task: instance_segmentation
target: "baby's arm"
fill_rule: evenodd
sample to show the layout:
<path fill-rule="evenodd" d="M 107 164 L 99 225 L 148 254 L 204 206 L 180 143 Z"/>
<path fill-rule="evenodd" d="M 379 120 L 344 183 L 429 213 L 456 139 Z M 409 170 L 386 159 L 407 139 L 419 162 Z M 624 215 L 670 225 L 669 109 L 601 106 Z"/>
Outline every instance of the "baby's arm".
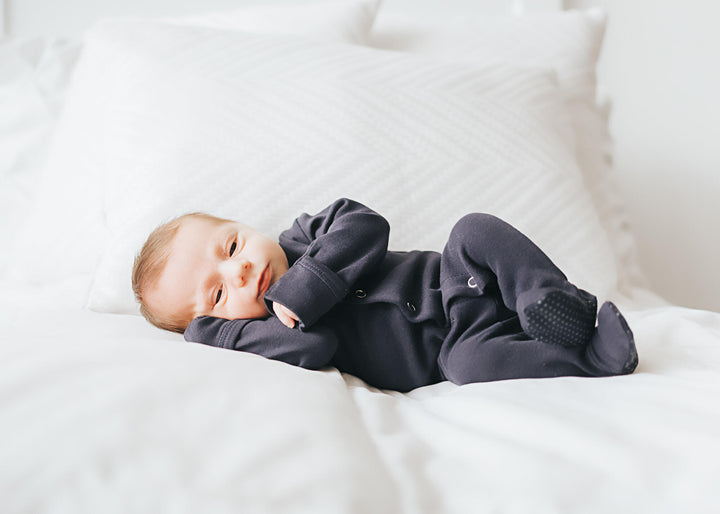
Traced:
<path fill-rule="evenodd" d="M 288 255 L 291 267 L 266 293 L 265 300 L 269 308 L 276 302 L 295 314 L 303 330 L 309 327 L 347 295 L 350 287 L 364 274 L 375 269 L 383 260 L 387 252 L 389 233 L 389 225 L 384 218 L 362 204 L 346 199 L 340 199 L 315 216 L 304 214 L 296 219 L 292 227 L 280 235 L 280 243 Z"/>
<path fill-rule="evenodd" d="M 338 342 L 334 333 L 327 328 L 317 327 L 310 331 L 287 330 L 278 319 L 272 317 L 265 319 L 240 319 L 230 320 L 206 316 L 194 318 L 186 330 L 184 336 L 187 341 L 200 343 L 259 355 L 309 369 L 318 369 L 328 366 L 337 348 Z"/>

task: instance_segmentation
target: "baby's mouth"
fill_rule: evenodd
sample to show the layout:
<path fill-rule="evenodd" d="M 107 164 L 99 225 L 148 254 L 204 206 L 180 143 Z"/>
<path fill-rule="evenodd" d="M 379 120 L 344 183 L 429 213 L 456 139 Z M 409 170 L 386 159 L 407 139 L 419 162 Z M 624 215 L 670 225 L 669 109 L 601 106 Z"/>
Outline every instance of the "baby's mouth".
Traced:
<path fill-rule="evenodd" d="M 269 283 L 272 277 L 271 267 L 268 263 L 261 273 L 258 279 L 258 286 L 257 299 L 261 298 L 269 287 Z"/>

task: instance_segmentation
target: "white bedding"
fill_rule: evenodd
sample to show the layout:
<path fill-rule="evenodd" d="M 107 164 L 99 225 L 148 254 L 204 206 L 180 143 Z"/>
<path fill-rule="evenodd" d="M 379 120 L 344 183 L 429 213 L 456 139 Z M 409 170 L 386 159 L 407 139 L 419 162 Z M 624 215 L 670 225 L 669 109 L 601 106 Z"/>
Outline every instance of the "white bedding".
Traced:
<path fill-rule="evenodd" d="M 64 285 L 42 290 L 4 290 L 0 300 L 2 316 L 0 395 L 0 494 L 4 512 L 56 513 L 151 512 L 466 513 L 470 512 L 595 513 L 605 512 L 710 513 L 720 508 L 720 493 L 715 485 L 720 474 L 720 315 L 670 306 L 627 310 L 642 361 L 634 375 L 597 379 L 569 378 L 507 381 L 458 387 L 445 382 L 403 394 L 379 391 L 334 370 L 312 372 L 253 356 L 183 342 L 181 336 L 156 330 L 137 316 L 102 314 L 62 306 L 69 289 Z M 37 310 L 26 307 L 39 296 Z"/>
<path fill-rule="evenodd" d="M 474 1 L 452 3 L 462 10 L 445 19 L 381 16 L 373 39 L 369 33 L 379 2 L 338 0 L 334 9 L 294 7 L 289 16 L 246 18 L 240 10 L 204 18 L 204 29 L 109 23 L 94 29 L 93 46 L 80 57 L 82 75 L 67 83 L 81 45 L 37 39 L 0 47 L 0 89 L 0 131 L 0 313 L 0 513 L 390 513 L 720 513 L 720 314 L 671 306 L 643 287 L 622 205 L 612 185 L 605 110 L 595 102 L 595 70 L 605 22 L 599 13 L 558 13 L 544 17 L 488 18 L 473 12 Z M 183 342 L 182 336 L 153 328 L 135 313 L 124 274 L 137 237 L 160 217 L 191 208 L 187 202 L 212 179 L 217 182 L 205 201 L 223 205 L 228 216 L 245 216 L 236 197 L 273 205 L 269 231 L 285 225 L 302 205 L 326 201 L 319 194 L 285 195 L 286 202 L 269 202 L 257 185 L 301 181 L 308 190 L 332 182 L 322 194 L 339 196 L 352 186 L 374 207 L 391 212 L 397 238 L 434 243 L 459 212 L 484 209 L 504 214 L 531 234 L 576 281 L 620 305 L 635 334 L 641 364 L 632 376 L 505 381 L 459 387 L 445 382 L 403 394 L 377 390 L 333 369 L 314 373 L 256 356 Z M 235 56 L 254 62 L 247 41 L 266 52 L 249 91 L 261 98 L 279 83 L 293 94 L 314 92 L 315 112 L 291 94 L 252 112 L 264 123 L 238 125 L 243 117 L 222 115 L 230 104 L 235 113 L 249 112 L 235 86 L 247 83 L 246 65 L 234 69 Z M 233 34 L 233 23 L 245 30 L 249 18 L 264 30 L 306 35 L 313 41 Z M 254 169 L 248 170 L 248 152 L 229 134 L 240 126 L 255 142 Z M 297 131 L 284 115 L 295 121 L 316 116 L 326 134 Z M 176 107 L 195 86 L 206 96 L 185 110 Z M 281 160 L 272 150 L 278 127 L 288 132 Z M 396 54 L 341 45 L 338 40 L 404 52 Z M 170 95 L 164 92 L 177 76 L 184 80 Z M 57 113 L 66 96 L 71 99 L 58 123 Z M 332 137 L 350 151 L 334 153 Z M 256 186 L 240 192 L 236 184 Z M 404 70 L 400 81 L 391 70 Z"/>

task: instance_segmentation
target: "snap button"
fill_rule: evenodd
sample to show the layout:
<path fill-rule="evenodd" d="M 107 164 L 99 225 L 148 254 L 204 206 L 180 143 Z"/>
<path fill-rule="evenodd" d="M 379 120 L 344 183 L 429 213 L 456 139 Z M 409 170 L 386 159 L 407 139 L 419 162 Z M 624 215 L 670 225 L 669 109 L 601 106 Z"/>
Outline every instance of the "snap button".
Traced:
<path fill-rule="evenodd" d="M 416 308 L 413 303 L 409 302 L 407 302 L 407 306 L 410 311 L 415 312 L 416 310 Z"/>
<path fill-rule="evenodd" d="M 354 294 L 358 298 L 365 298 L 367 295 L 365 291 L 361 289 L 357 289 Z"/>
<path fill-rule="evenodd" d="M 474 277 L 471 276 L 468 280 L 468 282 L 467 283 L 470 288 L 474 288 L 477 287 L 477 284 L 474 278 Z"/>

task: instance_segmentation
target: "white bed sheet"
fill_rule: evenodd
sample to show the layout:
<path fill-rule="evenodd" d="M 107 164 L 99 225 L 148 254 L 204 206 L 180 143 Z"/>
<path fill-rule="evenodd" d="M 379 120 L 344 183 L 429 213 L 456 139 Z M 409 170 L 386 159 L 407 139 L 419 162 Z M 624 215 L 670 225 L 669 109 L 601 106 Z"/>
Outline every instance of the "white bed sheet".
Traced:
<path fill-rule="evenodd" d="M 570 378 L 507 381 L 458 387 L 445 382 L 404 394 L 379 391 L 335 370 L 312 372 L 249 355 L 182 342 L 181 336 L 156 330 L 138 316 L 93 313 L 75 305 L 87 286 L 78 282 L 42 289 L 4 287 L 0 299 L 0 463 L 0 495 L 5 513 L 165 512 L 462 513 L 473 512 L 594 513 L 598 512 L 709 513 L 720 510 L 720 406 L 720 314 L 668 306 L 642 308 L 627 301 L 624 306 L 637 340 L 641 363 L 635 375 L 594 379 Z"/>

